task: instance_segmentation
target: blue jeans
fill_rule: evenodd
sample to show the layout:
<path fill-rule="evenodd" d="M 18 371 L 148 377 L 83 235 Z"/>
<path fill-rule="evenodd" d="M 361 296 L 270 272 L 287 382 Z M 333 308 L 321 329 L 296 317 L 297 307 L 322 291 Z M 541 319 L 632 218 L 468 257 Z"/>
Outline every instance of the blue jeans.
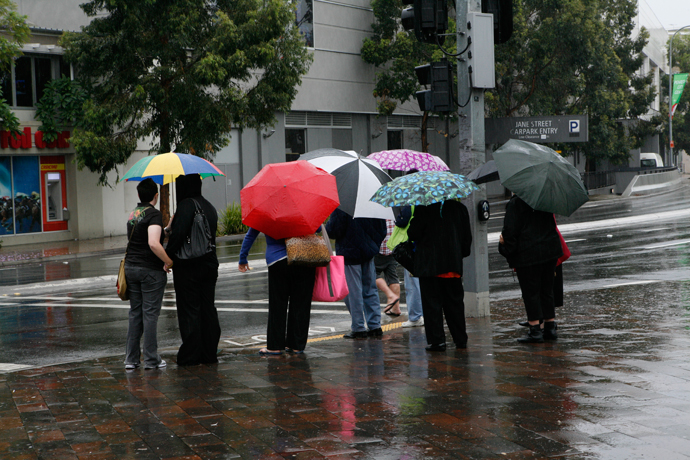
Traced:
<path fill-rule="evenodd" d="M 146 367 L 154 367 L 160 363 L 161 358 L 157 351 L 157 324 L 162 305 L 162 301 L 167 281 L 167 275 L 164 271 L 135 266 L 125 265 L 125 272 L 130 300 L 129 323 L 127 335 L 125 364 L 140 365 L 140 340 L 143 333 L 143 351 L 144 359 Z"/>
<path fill-rule="evenodd" d="M 419 284 L 419 278 L 411 276 L 408 270 L 404 269 L 404 283 L 408 316 L 408 321 L 418 321 L 423 315 L 421 296 Z"/>
<path fill-rule="evenodd" d="M 351 315 L 352 321 L 351 328 L 353 332 L 359 332 L 376 329 L 380 328 L 381 313 L 380 302 L 376 285 L 376 274 L 374 261 L 373 258 L 368 261 L 357 265 L 345 265 L 345 272 L 349 293 L 345 299 L 345 303 Z"/>

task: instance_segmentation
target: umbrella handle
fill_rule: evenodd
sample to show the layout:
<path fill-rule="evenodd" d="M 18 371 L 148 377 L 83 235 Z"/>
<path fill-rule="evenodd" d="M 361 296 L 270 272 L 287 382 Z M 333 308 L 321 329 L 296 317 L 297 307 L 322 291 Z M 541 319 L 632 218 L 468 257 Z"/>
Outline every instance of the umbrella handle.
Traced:
<path fill-rule="evenodd" d="M 333 251 L 329 236 L 324 225 L 322 223 L 321 228 L 322 236 L 325 240 L 328 250 L 329 250 L 329 254 L 333 255 Z"/>

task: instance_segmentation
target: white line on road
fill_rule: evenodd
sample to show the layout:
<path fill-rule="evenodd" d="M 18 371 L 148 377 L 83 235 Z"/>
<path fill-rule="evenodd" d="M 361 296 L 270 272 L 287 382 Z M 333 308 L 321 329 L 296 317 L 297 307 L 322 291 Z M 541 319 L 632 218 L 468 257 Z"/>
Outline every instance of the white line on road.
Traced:
<path fill-rule="evenodd" d="M 45 302 L 43 303 L 31 303 L 25 304 L 25 306 L 40 307 L 63 308 L 101 308 L 124 309 L 129 309 L 130 307 L 128 303 L 114 304 L 99 304 L 77 303 L 55 303 Z M 217 311 L 222 312 L 259 312 L 264 313 L 268 312 L 268 308 L 248 308 L 226 307 L 216 307 Z M 317 314 L 349 315 L 348 310 L 326 310 L 312 309 L 310 313 Z M 170 306 L 163 306 L 161 310 L 176 310 L 176 307 Z M 337 303 L 330 304 L 324 303 L 319 303 L 321 304 L 338 306 Z M 260 303 L 268 305 L 268 301 L 264 301 Z M 241 302 L 246 304 L 248 302 Z"/>
<path fill-rule="evenodd" d="M 650 284 L 663 282 L 663 280 L 646 280 L 644 281 L 638 281 L 621 283 L 601 286 L 604 288 L 610 288 L 624 286 L 637 285 Z"/>
<path fill-rule="evenodd" d="M 586 241 L 588 239 L 573 239 L 571 240 L 565 240 L 566 243 L 569 243 L 582 241 Z"/>
<path fill-rule="evenodd" d="M 672 242 L 666 243 L 662 243 L 643 247 L 643 249 L 656 249 L 674 246 L 677 246 L 686 244 L 690 243 L 690 239 L 683 239 L 685 240 L 680 240 Z"/>

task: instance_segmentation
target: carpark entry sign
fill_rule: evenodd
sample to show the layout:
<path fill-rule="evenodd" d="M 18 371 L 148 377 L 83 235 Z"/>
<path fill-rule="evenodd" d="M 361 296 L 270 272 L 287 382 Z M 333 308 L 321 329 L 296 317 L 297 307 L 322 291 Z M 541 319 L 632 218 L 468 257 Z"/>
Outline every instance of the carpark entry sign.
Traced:
<path fill-rule="evenodd" d="M 588 115 L 567 115 L 565 116 L 520 117 L 485 119 L 485 135 L 486 143 L 502 144 L 511 139 L 515 139 L 539 143 L 555 143 L 588 142 Z"/>

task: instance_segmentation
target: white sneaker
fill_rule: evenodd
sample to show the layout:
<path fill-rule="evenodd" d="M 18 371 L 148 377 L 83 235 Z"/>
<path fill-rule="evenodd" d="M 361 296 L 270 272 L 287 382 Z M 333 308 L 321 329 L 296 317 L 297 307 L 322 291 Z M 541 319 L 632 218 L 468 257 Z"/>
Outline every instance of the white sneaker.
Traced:
<path fill-rule="evenodd" d="M 164 368 L 168 365 L 167 364 L 165 360 L 161 360 L 156 366 L 152 367 L 146 366 L 145 369 L 154 369 L 158 368 L 159 369 Z"/>
<path fill-rule="evenodd" d="M 139 367 L 139 364 L 126 364 L 125 367 L 126 370 L 133 370 Z"/>
<path fill-rule="evenodd" d="M 421 317 L 416 321 L 409 321 L 409 320 L 402 323 L 402 327 L 404 328 L 417 327 L 424 326 L 424 321 L 423 317 Z"/>

